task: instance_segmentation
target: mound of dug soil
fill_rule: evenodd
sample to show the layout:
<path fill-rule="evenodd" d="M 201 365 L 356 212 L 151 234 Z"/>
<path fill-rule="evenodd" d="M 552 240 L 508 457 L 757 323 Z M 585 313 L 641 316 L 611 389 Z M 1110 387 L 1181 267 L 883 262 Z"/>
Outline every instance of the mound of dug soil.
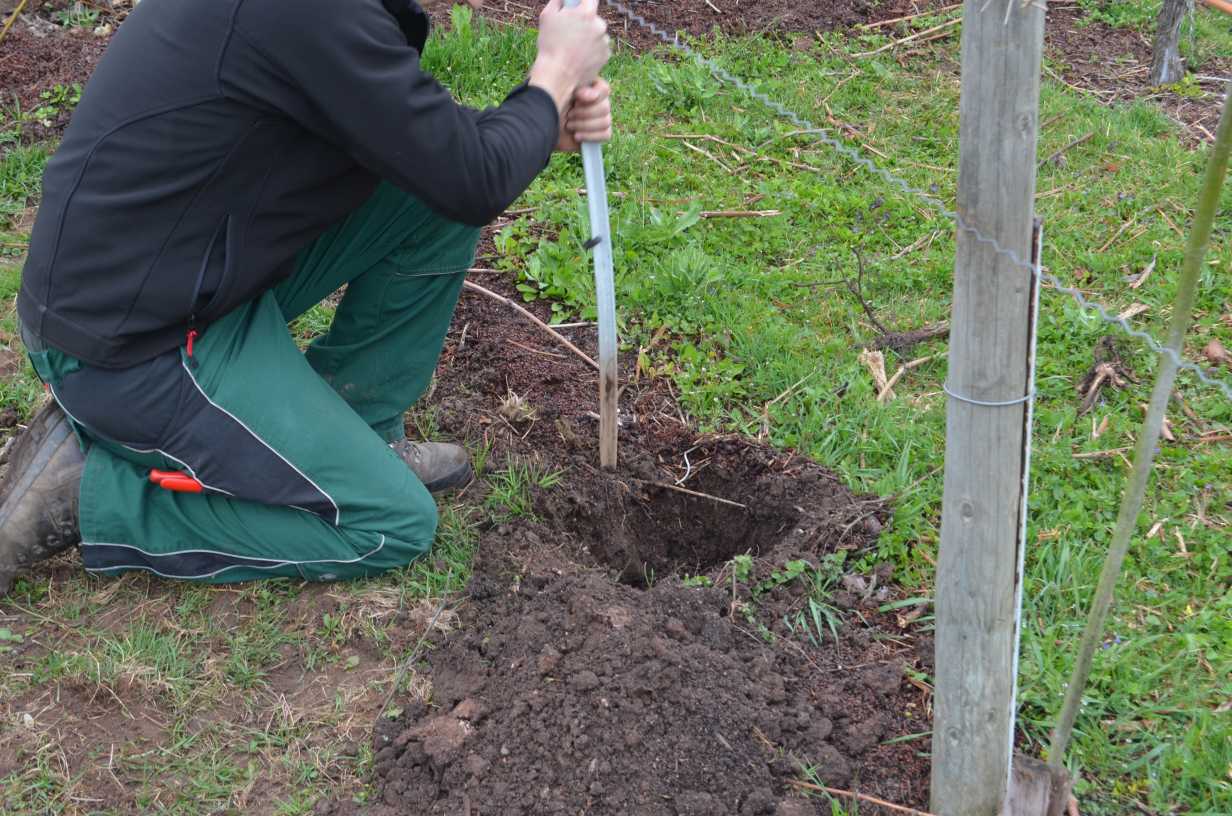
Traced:
<path fill-rule="evenodd" d="M 778 649 L 753 636 L 732 620 L 730 592 L 662 584 L 643 592 L 587 573 L 559 578 L 528 578 L 493 597 L 475 598 L 462 630 L 430 656 L 433 707 L 411 703 L 398 721 L 380 724 L 375 739 L 378 800 L 367 808 L 368 814 L 643 814 L 647 816 L 830 813 L 828 802 L 790 797 L 800 762 L 814 766 L 818 777 L 833 785 L 851 785 L 885 739 L 895 736 L 901 669 L 892 662 L 826 676 L 800 651 Z M 870 768 L 886 761 L 878 755 Z"/>
<path fill-rule="evenodd" d="M 828 800 L 800 798 L 801 763 L 814 768 L 817 780 L 918 808 L 928 801 L 928 689 L 906 671 L 930 668 L 931 642 L 891 614 L 879 613 L 887 576 L 852 577 L 828 595 L 831 620 L 813 620 L 806 581 L 775 582 L 791 562 L 819 565 L 837 550 L 869 551 L 888 516 L 883 499 L 852 495 L 833 474 L 809 459 L 736 436 L 699 436 L 683 419 L 663 381 L 637 381 L 626 371 L 619 470 L 611 475 L 596 468 L 593 374 L 577 360 L 526 351 L 543 347 L 542 335 L 487 298 L 463 297 L 438 375 L 434 416 L 446 436 L 491 445 L 490 461 L 530 462 L 541 472 L 560 471 L 560 482 L 532 496 L 534 518 L 512 518 L 481 532 L 471 582 L 454 634 L 436 636 L 415 667 L 428 692 L 413 699 L 395 698 L 401 716 L 376 723 L 372 794 L 362 806 L 345 797 L 318 805 L 320 814 L 503 816 L 517 814 L 676 815 L 705 814 L 829 815 Z M 513 392 L 533 406 L 535 419 L 502 419 L 501 404 Z M 752 555 L 745 580 L 733 581 L 730 558 Z M 573 332 L 581 348 L 593 353 L 594 330 Z M 879 814 L 878 808 L 861 804 L 860 814 Z"/>

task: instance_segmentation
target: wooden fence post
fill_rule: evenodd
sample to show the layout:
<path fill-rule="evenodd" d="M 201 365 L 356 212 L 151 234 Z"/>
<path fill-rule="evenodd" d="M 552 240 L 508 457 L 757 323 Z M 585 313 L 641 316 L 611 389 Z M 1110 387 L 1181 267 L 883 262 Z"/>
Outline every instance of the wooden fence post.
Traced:
<path fill-rule="evenodd" d="M 951 330 L 944 493 L 935 603 L 937 634 L 931 788 L 932 810 L 940 816 L 996 816 L 1005 804 L 1011 772 L 1017 635 L 1027 442 L 1025 397 L 1031 381 L 1029 372 L 1032 275 L 962 228 L 958 232 Z M 963 13 L 959 175 L 957 209 L 964 222 L 1025 260 L 1030 259 L 1038 127 L 1038 103 L 1044 20 L 1043 5 L 1019 0 L 966 0 Z"/>

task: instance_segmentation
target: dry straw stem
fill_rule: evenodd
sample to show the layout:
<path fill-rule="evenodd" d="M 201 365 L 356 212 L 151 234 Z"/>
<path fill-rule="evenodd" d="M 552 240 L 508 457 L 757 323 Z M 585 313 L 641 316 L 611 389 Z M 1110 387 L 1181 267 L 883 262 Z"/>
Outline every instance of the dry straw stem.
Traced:
<path fill-rule="evenodd" d="M 686 141 L 681 140 L 681 144 L 687 148 L 696 152 L 702 155 L 719 166 L 729 174 L 734 175 L 736 171 L 731 167 L 706 150 Z"/>
<path fill-rule="evenodd" d="M 6 22 L 2 30 L 0 30 L 0 43 L 5 38 L 20 14 L 26 5 L 27 0 L 21 0 L 12 13 Z"/>
<path fill-rule="evenodd" d="M 448 598 L 444 598 L 441 602 L 431 619 L 428 623 L 412 651 L 396 672 L 389 691 L 375 719 L 379 720 L 389 706 L 397 692 L 407 671 L 411 669 L 414 663 L 427 639 L 436 626 L 438 620 L 448 604 Z M 447 583 L 452 574 L 447 577 Z"/>
<path fill-rule="evenodd" d="M 908 15 L 880 21 L 858 25 L 857 28 L 868 30 L 913 20 L 922 16 L 940 14 L 960 8 L 963 4 L 961 2 L 936 9 L 930 9 Z"/>
<path fill-rule="evenodd" d="M 668 483 L 639 479 L 634 480 L 647 485 L 675 491 L 692 496 L 747 510 L 747 505 L 710 494 L 699 492 Z"/>
<path fill-rule="evenodd" d="M 541 320 L 528 310 L 515 303 L 508 298 L 470 281 L 465 281 L 464 288 L 477 292 L 506 305 L 513 309 L 553 337 L 561 344 L 597 371 L 599 368 L 598 364 L 575 345 L 546 323 Z"/>
<path fill-rule="evenodd" d="M 865 349 L 861 353 L 858 359 L 871 373 L 878 393 L 877 400 L 892 399 L 894 395 L 886 373 L 884 356 L 881 351 Z"/>
<path fill-rule="evenodd" d="M 1232 141 L 1232 106 L 1229 102 L 1225 101 L 1204 179 L 1193 226 L 1189 237 L 1166 347 L 1173 354 L 1161 354 L 1160 366 L 1146 418 L 1135 449 L 1133 470 L 1124 493 L 1108 554 L 1103 567 L 1064 701 L 1048 752 L 1048 764 L 1055 769 L 1061 769 L 1091 668 L 1094 654 L 1099 644 L 1117 581 L 1143 502 L 1178 369 L 1178 358 L 1191 322 L 1201 268 L 1209 243 L 1214 219 L 1225 178 Z"/>
<path fill-rule="evenodd" d="M 698 216 L 705 219 L 716 218 L 764 218 L 777 216 L 781 214 L 781 210 L 727 210 L 701 211 Z"/>
<path fill-rule="evenodd" d="M 856 54 L 853 58 L 863 58 L 878 54 L 890 49 L 915 41 L 927 35 L 934 34 L 962 22 L 961 16 L 951 20 L 889 43 L 871 51 Z M 930 37 L 929 40 L 936 39 L 941 37 Z"/>
<path fill-rule="evenodd" d="M 911 370 L 939 357 L 947 356 L 948 352 L 942 352 L 937 354 L 921 357 L 901 365 L 892 377 L 887 381 L 885 385 L 878 393 L 877 398 L 877 402 L 883 402 L 892 397 L 893 393 L 892 389 L 904 375 L 907 371 Z"/>
<path fill-rule="evenodd" d="M 882 799 L 869 795 L 825 786 L 817 785 L 799 780 L 788 780 L 789 784 L 803 789 L 841 796 L 867 802 L 900 813 L 909 814 L 909 816 L 936 816 L 931 813 L 904 806 L 894 804 Z"/>
<path fill-rule="evenodd" d="M 1040 168 L 1055 162 L 1063 156 L 1068 151 L 1083 144 L 1093 138 L 1095 133 L 1092 131 L 1073 140 L 1055 152 L 1039 163 Z"/>

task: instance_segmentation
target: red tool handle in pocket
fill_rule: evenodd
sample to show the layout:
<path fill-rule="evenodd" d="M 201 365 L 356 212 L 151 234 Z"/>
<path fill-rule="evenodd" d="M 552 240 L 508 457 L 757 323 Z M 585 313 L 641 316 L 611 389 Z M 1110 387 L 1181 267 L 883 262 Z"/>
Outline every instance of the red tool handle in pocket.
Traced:
<path fill-rule="evenodd" d="M 152 469 L 149 474 L 149 480 L 153 483 L 164 489 L 176 492 L 199 493 L 203 492 L 203 485 L 196 479 L 180 471 L 167 471 Z"/>

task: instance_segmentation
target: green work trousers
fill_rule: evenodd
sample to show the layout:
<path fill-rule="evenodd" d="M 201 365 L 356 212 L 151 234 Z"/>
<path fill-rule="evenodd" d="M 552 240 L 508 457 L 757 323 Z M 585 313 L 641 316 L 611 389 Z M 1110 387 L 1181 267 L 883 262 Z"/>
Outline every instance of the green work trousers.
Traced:
<path fill-rule="evenodd" d="M 422 395 L 431 380 L 466 272 L 472 262 L 480 230 L 446 220 L 409 195 L 384 183 L 362 207 L 302 251 L 292 277 L 209 326 L 189 350 L 185 346 L 142 365 L 117 371 L 98 369 L 49 348 L 30 351 L 35 368 L 73 421 L 88 450 L 80 497 L 81 553 L 87 570 L 110 574 L 139 569 L 174 578 L 219 583 L 280 576 L 329 581 L 373 574 L 409 563 L 429 550 L 436 528 L 436 505 L 424 486 L 388 444 L 404 436 L 404 411 Z M 328 331 L 301 354 L 286 325 L 345 284 L 347 288 Z M 183 471 L 204 485 L 201 493 L 166 490 L 151 482 L 151 469 Z"/>

